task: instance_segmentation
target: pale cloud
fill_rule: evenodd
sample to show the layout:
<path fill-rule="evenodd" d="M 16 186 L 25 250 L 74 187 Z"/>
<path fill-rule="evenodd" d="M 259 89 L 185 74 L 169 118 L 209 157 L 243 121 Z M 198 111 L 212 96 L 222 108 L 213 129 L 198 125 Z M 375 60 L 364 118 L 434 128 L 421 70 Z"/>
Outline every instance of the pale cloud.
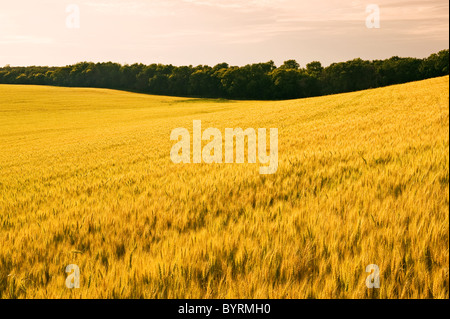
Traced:
<path fill-rule="evenodd" d="M 239 0 L 183 0 L 184 2 L 200 6 L 207 6 L 212 7 L 232 9 L 249 11 L 253 11 L 263 9 L 271 9 L 278 8 L 288 2 L 288 0 L 249 0 L 245 1 Z"/>
<path fill-rule="evenodd" d="M 167 1 L 160 0 L 146 1 L 133 1 L 111 0 L 88 0 L 90 1 L 80 2 L 88 8 L 91 8 L 95 11 L 103 14 L 120 15 L 128 15 L 139 16 L 154 17 L 173 16 L 175 12 L 173 8 L 178 1 L 169 0 Z"/>
<path fill-rule="evenodd" d="M 9 36 L 7 35 L 3 35 L 5 36 L 0 36 L 0 44 L 6 45 L 19 44 L 30 44 L 34 45 L 39 44 L 50 44 L 54 42 L 54 39 L 47 37 L 38 37 L 26 35 L 13 35 Z"/>

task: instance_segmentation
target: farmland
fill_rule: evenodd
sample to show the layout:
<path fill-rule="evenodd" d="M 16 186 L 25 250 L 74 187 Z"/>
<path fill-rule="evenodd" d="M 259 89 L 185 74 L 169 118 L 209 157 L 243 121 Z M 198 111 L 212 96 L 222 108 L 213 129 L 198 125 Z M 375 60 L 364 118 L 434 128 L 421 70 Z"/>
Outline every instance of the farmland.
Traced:
<path fill-rule="evenodd" d="M 289 101 L 239 101 L 156 96 L 103 89 L 10 85 L 0 85 L 0 298 L 449 298 L 449 80 L 447 76 L 433 79 L 357 92 Z M 260 175 L 257 164 L 174 164 L 170 158 L 172 129 L 182 127 L 192 131 L 193 120 L 201 120 L 203 128 L 277 128 L 279 133 L 279 165 L 275 175 Z M 81 274 L 81 288 L 67 290 L 65 267 L 70 264 L 78 264 Z M 366 288 L 366 265 L 377 264 L 380 270 L 380 288 L 375 290 Z"/>

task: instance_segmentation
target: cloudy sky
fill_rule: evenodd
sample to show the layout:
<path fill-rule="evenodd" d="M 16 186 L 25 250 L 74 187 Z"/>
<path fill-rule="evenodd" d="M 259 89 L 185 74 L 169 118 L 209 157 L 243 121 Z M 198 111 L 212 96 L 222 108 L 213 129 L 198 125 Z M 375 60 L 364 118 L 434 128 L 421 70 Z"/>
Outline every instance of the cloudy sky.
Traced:
<path fill-rule="evenodd" d="M 317 59 L 325 65 L 358 57 L 366 59 L 384 59 L 395 55 L 402 56 L 424 57 L 440 50 L 449 48 L 448 34 L 449 30 L 449 0 L 214 0 L 40 0 L 0 0 L 0 65 L 66 65 L 82 61 L 132 63 L 161 63 L 179 65 L 216 64 L 222 62 L 238 65 L 274 60 L 278 66 L 287 59 L 296 59 L 302 66 Z M 377 4 L 380 9 L 380 28 L 366 28 L 367 15 L 366 7 L 370 4 Z M 79 28 L 74 28 L 77 19 L 73 4 L 79 8 Z"/>

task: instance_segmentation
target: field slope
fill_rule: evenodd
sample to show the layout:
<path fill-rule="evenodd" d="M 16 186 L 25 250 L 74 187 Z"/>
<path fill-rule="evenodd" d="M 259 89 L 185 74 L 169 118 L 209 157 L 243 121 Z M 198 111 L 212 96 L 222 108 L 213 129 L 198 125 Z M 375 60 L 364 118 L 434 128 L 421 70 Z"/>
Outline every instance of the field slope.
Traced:
<path fill-rule="evenodd" d="M 430 80 L 347 94 L 299 100 L 268 102 L 207 100 L 151 96 L 111 90 L 93 89 L 0 85 L 0 298 L 325 298 L 449 298 L 449 76 Z M 279 128 L 279 167 L 276 175 L 259 175 L 259 164 L 173 164 L 170 159 L 170 133 L 175 128 L 184 127 L 192 131 L 192 120 L 201 120 L 203 128 Z M 67 289 L 65 267 L 70 264 L 79 265 L 81 272 L 81 289 Z M 366 288 L 366 267 L 374 263 L 380 268 L 381 288 L 374 291 Z"/>

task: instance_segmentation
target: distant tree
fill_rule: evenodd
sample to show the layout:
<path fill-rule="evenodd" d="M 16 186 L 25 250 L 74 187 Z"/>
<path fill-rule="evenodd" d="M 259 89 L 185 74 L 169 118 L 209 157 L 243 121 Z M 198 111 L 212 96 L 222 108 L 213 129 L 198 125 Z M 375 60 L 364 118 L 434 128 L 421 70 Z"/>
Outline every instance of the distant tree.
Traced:
<path fill-rule="evenodd" d="M 24 73 L 20 74 L 20 75 L 16 77 L 16 79 L 15 83 L 20 84 L 28 84 L 30 83 L 28 77 L 25 73 Z"/>
<path fill-rule="evenodd" d="M 275 98 L 280 99 L 290 99 L 304 97 L 306 96 L 305 91 L 305 84 L 304 80 L 305 76 L 300 70 L 294 69 L 279 68 L 272 72 L 272 77 L 274 85 Z"/>
<path fill-rule="evenodd" d="M 40 73 L 35 73 L 37 74 L 32 75 L 32 82 L 35 84 L 42 85 L 46 84 L 46 78 L 44 74 Z"/>
<path fill-rule="evenodd" d="M 6 69 L 5 71 L 0 71 L 0 83 L 6 83 L 5 80 L 5 76 L 7 73 Z"/>
<path fill-rule="evenodd" d="M 241 99 L 283 99 L 316 96 L 326 94 L 347 92 L 441 76 L 449 74 L 449 49 L 431 55 L 425 59 L 393 57 L 385 60 L 366 61 L 361 59 L 332 64 L 325 68 L 317 61 L 311 62 L 303 68 L 294 60 L 287 60 L 278 69 L 273 61 L 245 65 L 241 67 L 230 66 L 226 63 L 220 63 L 212 67 L 205 65 L 176 67 L 172 65 L 155 64 L 147 65 L 142 64 L 122 65 L 111 62 L 102 63 L 82 62 L 70 66 L 58 67 L 33 66 L 27 67 L 12 67 L 8 65 L 0 69 L 0 83 L 9 84 L 40 84 L 64 86 L 96 87 L 131 90 L 148 93 L 203 97 L 215 97 Z"/>
<path fill-rule="evenodd" d="M 318 79 L 320 78 L 324 69 L 321 63 L 317 61 L 315 61 L 308 64 L 307 63 L 306 70 L 309 75 Z"/>
<path fill-rule="evenodd" d="M 323 82 L 323 93 L 327 94 L 347 92 L 375 87 L 376 85 L 375 69 L 373 65 L 370 61 L 365 61 L 361 59 L 355 59 L 347 62 L 335 63 L 324 69 L 322 78 Z"/>
<path fill-rule="evenodd" d="M 148 83 L 150 92 L 152 93 L 159 94 L 168 94 L 169 90 L 169 85 L 170 85 L 168 76 L 165 74 L 156 74 L 156 75 L 149 79 Z"/>
<path fill-rule="evenodd" d="M 214 76 L 213 69 L 208 66 L 202 67 L 197 69 L 190 75 L 189 82 L 189 94 L 195 96 L 216 97 L 220 97 L 220 80 Z"/>
<path fill-rule="evenodd" d="M 241 68 L 237 67 L 231 67 L 221 74 L 221 81 L 226 97 L 231 98 L 245 98 L 246 94 L 245 90 L 248 82 L 247 75 L 248 72 L 245 69 L 245 67 Z"/>
<path fill-rule="evenodd" d="M 442 50 L 436 54 L 432 54 L 429 58 L 423 60 L 419 68 L 419 71 L 423 78 L 427 78 L 440 76 L 449 74 L 449 50 Z"/>
<path fill-rule="evenodd" d="M 223 69 L 228 69 L 229 67 L 230 66 L 226 63 L 220 63 L 213 67 L 212 71 L 215 72 L 216 72 Z"/>
<path fill-rule="evenodd" d="M 300 67 L 299 62 L 298 64 L 296 60 L 288 60 L 284 62 L 283 65 L 280 66 L 280 69 L 291 69 L 298 70 Z"/>
<path fill-rule="evenodd" d="M 181 67 L 174 68 L 172 72 L 169 76 L 169 80 L 170 84 L 169 94 L 175 95 L 179 95 L 184 96 L 188 94 L 189 88 L 190 77 L 192 72 L 192 67 L 183 66 Z"/>
<path fill-rule="evenodd" d="M 383 86 L 402 83 L 418 80 L 422 78 L 419 70 L 423 60 L 412 58 L 401 58 L 396 56 L 389 59 L 381 61 L 375 61 L 373 62 L 377 77 L 377 86 Z"/>

